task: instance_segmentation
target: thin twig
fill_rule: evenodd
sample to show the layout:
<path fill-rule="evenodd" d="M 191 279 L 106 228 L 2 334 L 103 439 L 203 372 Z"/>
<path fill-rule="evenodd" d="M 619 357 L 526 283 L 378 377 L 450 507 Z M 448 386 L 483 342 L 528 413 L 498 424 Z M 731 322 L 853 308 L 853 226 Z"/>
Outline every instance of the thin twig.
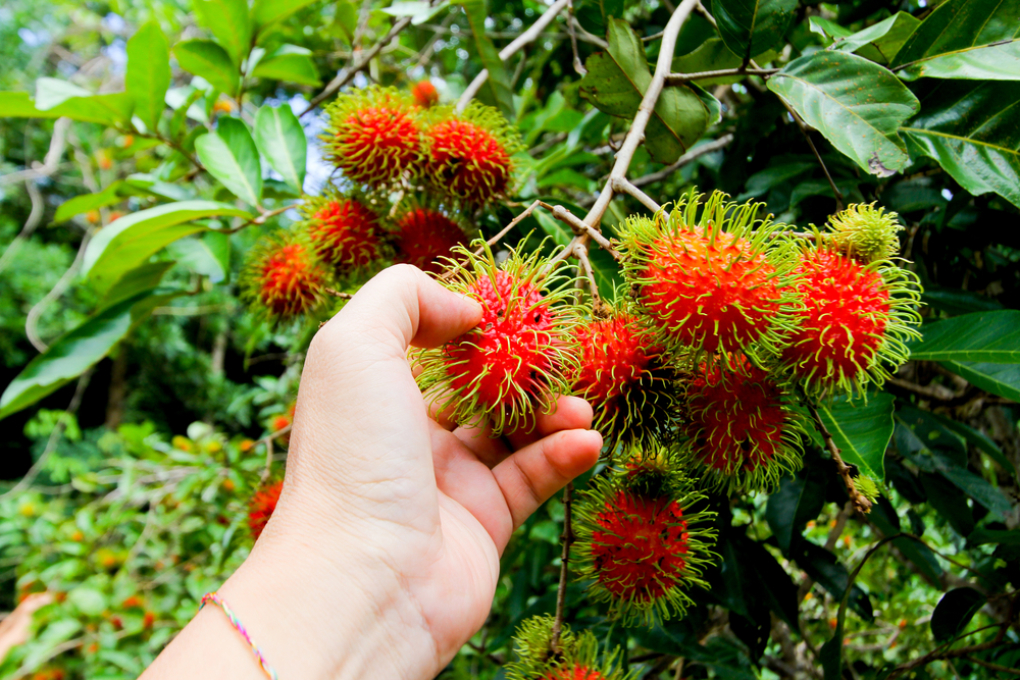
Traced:
<path fill-rule="evenodd" d="M 12 172 L 0 177 L 0 186 L 16 183 L 20 181 L 29 181 L 49 177 L 60 167 L 60 160 L 63 156 L 67 140 L 67 132 L 72 120 L 62 116 L 55 122 L 49 148 L 42 164 L 36 163 L 24 170 Z"/>
<path fill-rule="evenodd" d="M 265 444 L 267 449 L 265 468 L 259 480 L 263 483 L 268 480 L 271 474 L 272 465 L 274 454 L 273 447 L 273 443 L 276 438 L 289 434 L 292 431 L 293 423 L 255 442 L 255 447 L 259 444 Z"/>
<path fill-rule="evenodd" d="M 341 298 L 339 299 L 349 300 L 353 298 L 352 294 L 336 290 L 330 287 L 324 287 L 323 290 L 328 294 L 334 297 Z"/>
<path fill-rule="evenodd" d="M 497 234 L 486 241 L 485 246 L 478 247 L 474 252 L 474 256 L 478 257 L 484 252 L 486 247 L 490 248 L 499 242 L 515 227 L 523 220 L 532 214 L 535 208 L 540 205 L 540 201 L 536 200 L 520 213 Z M 463 266 L 462 262 L 459 267 L 449 269 L 439 277 L 439 281 L 449 281 Z"/>
<path fill-rule="evenodd" d="M 750 75 L 755 76 L 769 76 L 779 71 L 779 69 L 771 69 L 749 68 L 737 67 L 739 68 L 724 69 L 691 73 L 687 74 L 683 73 L 672 73 L 666 76 L 666 85 L 678 85 L 697 80 L 710 79 L 721 77 Z"/>
<path fill-rule="evenodd" d="M 625 193 L 635 198 L 653 213 L 657 213 L 662 207 L 635 185 L 623 177 L 618 177 L 613 179 L 613 188 L 616 193 Z"/>
<path fill-rule="evenodd" d="M 630 181 L 633 186 L 639 187 L 659 181 L 672 175 L 676 170 L 703 155 L 719 150 L 730 144 L 734 138 L 733 134 L 728 133 L 713 141 L 694 147 L 669 166 L 661 170 Z"/>
<path fill-rule="evenodd" d="M 837 467 L 837 472 L 843 481 L 851 501 L 857 511 L 864 515 L 869 513 L 873 503 L 857 490 L 850 475 L 851 469 L 843 460 L 832 436 L 823 422 L 815 405 L 808 400 L 808 407 L 831 455 Z"/>
<path fill-rule="evenodd" d="M 27 337 L 33 346 L 40 352 L 45 352 L 49 346 L 39 336 L 37 328 L 39 319 L 47 306 L 62 295 L 77 274 L 84 256 L 87 247 L 96 229 L 91 227 L 85 234 L 81 242 L 75 259 L 67 270 L 48 293 L 30 309 L 26 319 L 25 329 Z"/>
<path fill-rule="evenodd" d="M 587 247 L 579 243 L 574 246 L 575 255 L 579 261 L 587 279 L 594 306 L 598 309 L 601 305 L 601 299 L 598 288 L 593 269 L 589 260 L 587 252 Z"/>
<path fill-rule="evenodd" d="M 585 240 L 589 238 L 594 241 L 611 255 L 616 261 L 620 261 L 622 256 L 598 230 L 582 221 L 565 208 L 558 205 L 554 206 L 543 202 L 541 206 L 549 210 L 555 218 L 571 226 L 575 234 Z M 575 243 L 572 243 L 564 252 L 572 254 Z"/>
<path fill-rule="evenodd" d="M 567 29 L 571 42 L 573 58 L 573 65 L 575 72 L 582 76 L 587 75 L 587 71 L 583 63 L 580 59 L 577 42 L 577 33 L 574 24 L 574 9 L 572 0 L 568 0 L 568 12 Z"/>
<path fill-rule="evenodd" d="M 551 650 L 555 653 L 560 652 L 559 642 L 564 621 L 567 584 L 569 573 L 569 551 L 574 537 L 572 527 L 572 497 L 573 485 L 571 481 L 564 488 L 563 498 L 564 514 L 564 523 L 562 537 L 561 567 L 557 592 L 557 598 L 555 616 L 550 643 Z"/>
<path fill-rule="evenodd" d="M 557 0 L 533 23 L 531 27 L 520 35 L 498 53 L 499 59 L 505 62 L 526 45 L 534 41 L 562 10 L 568 6 L 570 0 Z M 456 106 L 456 111 L 463 111 L 474 97 L 489 77 L 488 69 L 483 69 L 472 81 L 464 91 Z"/>
<path fill-rule="evenodd" d="M 1009 674 L 1017 676 L 1020 676 L 1020 670 L 1011 668 L 983 660 L 977 657 L 967 655 L 965 658 L 972 662 L 995 671 Z"/>

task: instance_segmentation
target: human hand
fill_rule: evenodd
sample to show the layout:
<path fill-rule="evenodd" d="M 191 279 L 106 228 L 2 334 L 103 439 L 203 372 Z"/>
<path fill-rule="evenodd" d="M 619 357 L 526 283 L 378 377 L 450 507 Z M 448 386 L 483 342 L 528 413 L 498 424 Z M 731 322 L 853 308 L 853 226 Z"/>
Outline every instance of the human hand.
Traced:
<path fill-rule="evenodd" d="M 431 418 L 407 363 L 407 347 L 436 347 L 478 324 L 480 305 L 449 291 L 412 266 L 396 266 L 373 278 L 313 339 L 302 378 L 283 492 L 276 510 L 249 559 L 220 591 L 239 615 L 283 679 L 374 677 L 421 679 L 435 676 L 487 618 L 498 578 L 499 557 L 514 530 L 551 495 L 596 462 L 603 439 L 591 429 L 592 411 L 584 400 L 561 397 L 553 414 L 537 417 L 535 431 L 511 433 L 503 440 L 488 438 L 484 427 L 456 427 L 437 413 Z M 217 626 L 234 637 L 233 648 L 253 658 L 221 613 L 203 610 L 154 666 L 181 676 L 180 652 L 206 647 Z M 217 666 L 216 677 L 255 677 L 256 663 L 236 657 Z M 164 657 L 176 657 L 178 664 L 166 665 Z M 238 666 L 246 664 L 248 673 L 241 676 Z"/>

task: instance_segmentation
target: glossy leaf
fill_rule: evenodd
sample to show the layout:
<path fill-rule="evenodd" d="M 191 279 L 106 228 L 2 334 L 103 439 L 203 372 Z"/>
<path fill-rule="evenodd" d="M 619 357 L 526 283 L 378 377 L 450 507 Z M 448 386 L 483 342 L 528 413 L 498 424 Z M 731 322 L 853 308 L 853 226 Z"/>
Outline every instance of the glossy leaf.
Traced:
<path fill-rule="evenodd" d="M 970 444 L 980 450 L 994 460 L 1012 475 L 1016 476 L 1016 469 L 1012 462 L 1008 460 L 1000 448 L 990 437 L 966 424 L 938 414 L 933 414 L 944 427 L 953 432 Z"/>
<path fill-rule="evenodd" d="M 908 559 L 925 575 L 935 583 L 940 582 L 943 572 L 935 554 L 923 544 L 909 537 L 894 538 L 893 543 L 902 554 Z M 893 536 L 902 532 L 901 520 L 889 500 L 884 496 L 880 496 L 869 514 L 868 519 L 886 536 Z"/>
<path fill-rule="evenodd" d="M 961 536 L 968 536 L 975 527 L 974 513 L 968 502 L 967 497 L 959 492 L 955 485 L 941 475 L 932 473 L 920 472 L 919 478 L 928 500 L 929 505 L 945 518 L 953 529 Z"/>
<path fill-rule="evenodd" d="M 921 93 L 922 113 L 903 126 L 902 131 L 914 155 L 923 155 L 934 159 L 968 192 L 977 195 L 994 192 L 1020 208 L 1020 130 L 1013 122 L 1020 113 L 1020 82 L 1001 82 L 939 81 Z"/>
<path fill-rule="evenodd" d="M 193 237 L 189 238 L 183 238 L 167 245 L 167 251 L 175 260 L 178 266 L 182 267 L 188 271 L 205 276 L 213 284 L 222 282 L 226 278 L 226 273 L 220 261 L 203 239 Z"/>
<path fill-rule="evenodd" d="M 214 132 L 198 138 L 195 143 L 195 149 L 206 170 L 236 196 L 250 205 L 256 206 L 260 203 L 262 188 L 262 171 L 257 147 L 246 125 L 240 119 L 229 117 L 221 117 Z"/>
<path fill-rule="evenodd" d="M 1010 400 L 1020 402 L 1020 364 L 1006 364 L 967 362 L 948 362 L 940 362 L 943 367 L 959 375 L 978 388 Z"/>
<path fill-rule="evenodd" d="M 192 7 L 200 25 L 210 30 L 218 43 L 229 55 L 236 69 L 247 55 L 251 46 L 252 24 L 247 0 L 193 0 Z"/>
<path fill-rule="evenodd" d="M 813 579 L 830 593 L 835 599 L 841 599 L 846 592 L 849 582 L 849 574 L 845 565 L 841 563 L 833 553 L 805 539 L 798 539 L 791 548 L 791 558 Z M 865 592 L 856 584 L 851 587 L 849 605 L 866 621 L 874 621 L 873 605 Z"/>
<path fill-rule="evenodd" d="M 1020 3 L 997 0 L 947 0 L 930 13 L 906 42 L 895 58 L 893 66 L 901 77 L 908 80 L 924 77 L 988 80 L 1020 80 Z"/>
<path fill-rule="evenodd" d="M 932 614 L 930 624 L 934 639 L 938 642 L 946 642 L 958 635 L 987 601 L 986 597 L 975 589 L 968 587 L 963 587 L 951 590 L 945 594 L 936 606 Z"/>
<path fill-rule="evenodd" d="M 293 45 L 284 45 L 269 54 L 264 56 L 253 69 L 252 76 L 311 86 L 316 86 L 321 83 L 316 66 L 311 56 L 311 50 Z"/>
<path fill-rule="evenodd" d="M 58 207 L 53 219 L 55 225 L 66 221 L 77 215 L 111 205 L 116 204 L 124 199 L 120 194 L 124 187 L 123 183 L 119 181 L 111 184 L 101 192 L 76 196 L 64 202 Z"/>
<path fill-rule="evenodd" d="M 864 170 L 880 176 L 886 176 L 903 169 L 909 161 L 904 145 L 897 134 L 900 124 L 916 112 L 919 105 L 913 94 L 888 70 L 862 57 L 838 51 L 822 51 L 794 60 L 768 81 L 767 86 L 786 100 L 808 124 L 817 129 L 840 151 L 852 159 Z"/>
<path fill-rule="evenodd" d="M 105 292 L 128 271 L 143 263 L 152 255 L 170 243 L 185 236 L 205 230 L 204 226 L 197 224 L 194 220 L 217 216 L 232 216 L 250 218 L 249 214 L 230 205 L 208 201 L 188 201 L 162 205 L 125 216 L 101 230 L 89 244 L 83 258 L 82 275 L 88 278 L 99 291 Z"/>
<path fill-rule="evenodd" d="M 634 116 L 652 77 L 639 39 L 627 23 L 614 18 L 609 25 L 609 51 L 592 54 L 587 61 L 588 74 L 580 81 L 580 93 L 600 110 L 611 115 L 630 118 Z M 695 86 L 665 87 L 646 127 L 645 145 L 654 160 L 663 163 L 671 163 L 693 146 L 709 126 L 719 119 L 718 101 Z"/>
<path fill-rule="evenodd" d="M 825 491 L 824 480 L 819 480 L 818 475 L 813 472 L 814 468 L 810 468 L 794 476 L 786 476 L 780 482 L 779 488 L 769 496 L 765 516 L 780 549 L 784 554 L 788 554 L 795 536 L 799 537 L 806 523 L 818 516 L 825 503 Z"/>
<path fill-rule="evenodd" d="M 302 9 L 313 4 L 319 0 L 253 0 L 251 11 L 251 17 L 255 24 L 260 30 L 271 24 L 282 20 Z"/>
<path fill-rule="evenodd" d="M 479 94 L 484 94 L 489 103 L 496 106 L 509 121 L 515 118 L 515 108 L 513 102 L 513 94 L 509 85 L 509 76 L 495 46 L 486 34 L 485 25 L 488 13 L 486 0 L 461 0 L 465 15 L 470 25 L 478 55 L 483 67 L 488 70 L 488 77 Z"/>
<path fill-rule="evenodd" d="M 171 81 L 169 42 L 157 23 L 153 21 L 142 26 L 128 42 L 126 47 L 128 59 L 125 86 L 134 103 L 134 115 L 141 119 L 149 131 L 157 130 L 159 119 L 166 105 L 164 100 Z"/>
<path fill-rule="evenodd" d="M 292 186 L 301 192 L 306 172 L 307 143 L 304 130 L 289 105 L 284 104 L 276 107 L 263 106 L 256 115 L 254 131 L 254 139 L 259 150 L 273 168 Z"/>
<path fill-rule="evenodd" d="M 164 275 L 175 263 L 175 261 L 164 261 L 147 263 L 134 268 L 125 273 L 117 282 L 110 287 L 100 306 L 104 308 L 148 290 L 158 287 Z"/>
<path fill-rule="evenodd" d="M 866 404 L 859 401 L 851 403 L 843 397 L 836 398 L 829 404 L 822 404 L 818 410 L 845 462 L 858 466 L 864 474 L 881 481 L 885 478 L 884 461 L 885 453 L 893 434 L 894 397 L 884 392 L 869 395 Z"/>
<path fill-rule="evenodd" d="M 672 68 L 673 73 L 692 73 L 739 67 L 743 60 L 731 51 L 720 38 L 714 37 L 708 39 L 692 52 L 673 59 Z M 726 77 L 698 80 L 700 86 L 705 87 L 712 85 L 739 82 L 741 76 Z"/>
<path fill-rule="evenodd" d="M 583 0 L 574 5 L 575 11 L 578 21 L 584 29 L 598 36 L 606 36 L 610 19 L 614 17 L 622 18 L 624 9 L 624 0 Z"/>
<path fill-rule="evenodd" d="M 212 41 L 196 39 L 177 43 L 173 48 L 173 53 L 181 68 L 208 81 L 212 86 L 233 97 L 237 94 L 240 81 L 239 72 L 226 51 L 219 45 Z"/>
<path fill-rule="evenodd" d="M 908 12 L 899 12 L 867 28 L 839 39 L 831 48 L 842 51 L 855 53 L 884 65 L 889 65 L 921 22 Z"/>
<path fill-rule="evenodd" d="M 780 43 L 785 35 L 795 16 L 797 5 L 796 0 L 716 0 L 712 4 L 712 10 L 718 23 L 718 28 L 723 40 L 729 49 L 744 59 L 752 59 Z"/>
<path fill-rule="evenodd" d="M 920 360 L 972 362 L 1020 363 L 1020 310 L 1003 310 L 964 315 L 922 326 L 922 340 L 909 343 L 911 359 Z"/>
<path fill-rule="evenodd" d="M 34 101 L 27 93 L 5 93 L 9 96 L 6 106 L 0 103 L 0 111 L 4 117 L 33 117 L 52 118 L 65 116 L 78 121 L 99 123 L 105 125 L 114 125 L 126 123 L 130 119 L 134 104 L 129 94 L 122 92 L 118 93 L 93 95 L 86 90 L 63 80 L 52 78 L 39 78 L 36 82 L 36 88 Z"/>

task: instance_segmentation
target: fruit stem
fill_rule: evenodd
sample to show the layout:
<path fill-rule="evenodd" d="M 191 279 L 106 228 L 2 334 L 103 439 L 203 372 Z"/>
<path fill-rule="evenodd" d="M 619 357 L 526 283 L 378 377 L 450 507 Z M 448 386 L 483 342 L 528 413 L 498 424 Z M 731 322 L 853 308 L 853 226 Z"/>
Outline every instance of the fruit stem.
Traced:
<path fill-rule="evenodd" d="M 850 475 L 851 469 L 843 460 L 840 453 L 840 449 L 836 446 L 832 436 L 825 425 L 816 407 L 811 401 L 807 401 L 807 405 L 811 413 L 817 427 L 823 438 L 827 448 L 836 464 L 837 472 L 843 481 L 853 506 L 862 516 L 870 513 L 872 503 L 862 494 L 856 488 Z"/>
<path fill-rule="evenodd" d="M 564 517 L 563 532 L 561 538 L 562 542 L 561 567 L 557 592 L 557 599 L 554 623 L 550 640 L 550 648 L 552 652 L 558 654 L 560 650 L 559 642 L 563 626 L 568 574 L 569 551 L 574 538 L 572 527 L 572 498 L 573 484 L 569 483 L 565 486 L 563 495 Z"/>
<path fill-rule="evenodd" d="M 262 444 L 266 444 L 266 461 L 264 469 L 260 479 L 260 483 L 265 483 L 270 477 L 274 455 L 274 448 L 273 443 L 276 438 L 286 435 L 292 430 L 293 424 L 291 424 L 255 442 L 255 446 Z"/>
<path fill-rule="evenodd" d="M 597 308 L 601 307 L 601 299 L 592 267 L 587 254 L 587 247 L 581 243 L 577 243 L 574 247 L 574 253 L 580 262 L 586 276 L 594 306 Z"/>

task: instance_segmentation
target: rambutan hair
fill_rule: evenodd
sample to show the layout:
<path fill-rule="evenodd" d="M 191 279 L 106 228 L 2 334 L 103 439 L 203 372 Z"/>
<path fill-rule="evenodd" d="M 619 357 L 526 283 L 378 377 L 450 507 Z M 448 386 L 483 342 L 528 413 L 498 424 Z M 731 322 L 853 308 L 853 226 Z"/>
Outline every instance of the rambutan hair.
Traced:
<path fill-rule="evenodd" d="M 379 185 L 391 183 L 406 175 L 411 176 L 420 166 L 423 151 L 419 110 L 410 97 L 394 89 L 373 86 L 341 94 L 325 108 L 329 121 L 322 138 L 326 152 L 326 159 L 342 170 L 345 176 L 355 184 Z"/>
<path fill-rule="evenodd" d="M 716 559 L 711 550 L 717 536 L 710 525 L 715 514 L 701 509 L 706 497 L 695 490 L 672 454 L 664 447 L 645 448 L 631 447 L 619 467 L 592 479 L 575 509 L 577 540 L 574 545 L 581 576 L 590 583 L 589 590 L 594 600 L 609 602 L 609 616 L 621 618 L 628 625 L 634 622 L 651 625 L 663 620 L 682 617 L 692 601 L 687 592 L 692 586 L 707 587 L 701 576 L 705 567 Z"/>
<path fill-rule="evenodd" d="M 331 278 L 329 270 L 324 266 L 307 237 L 293 231 L 280 231 L 264 237 L 249 251 L 239 276 L 241 295 L 255 314 L 272 322 L 290 320 L 300 315 L 314 312 L 323 304 Z"/>
<path fill-rule="evenodd" d="M 587 400 L 594 410 L 593 428 L 603 435 L 612 454 L 617 445 L 650 438 L 660 440 L 668 438 L 680 410 L 676 371 L 664 347 L 658 344 L 653 333 L 643 325 L 639 317 L 620 307 L 619 298 L 616 308 L 604 306 L 574 330 L 579 366 L 573 380 L 573 393 Z"/>
<path fill-rule="evenodd" d="M 476 424 L 488 419 L 495 437 L 506 431 L 533 427 L 535 412 L 551 412 L 555 405 L 555 395 L 569 393 L 568 376 L 575 370 L 576 360 L 571 339 L 577 316 L 573 307 L 569 305 L 569 279 L 559 272 L 557 265 L 537 252 L 524 259 L 515 248 L 501 266 L 496 265 L 490 250 L 480 257 L 460 245 L 452 252 L 465 260 L 461 263 L 449 260 L 446 287 L 481 302 L 484 314 L 478 326 L 439 348 L 422 351 L 416 361 L 423 368 L 417 380 L 427 401 L 436 402 L 457 424 Z"/>
<path fill-rule="evenodd" d="M 364 271 L 380 263 L 384 255 L 384 235 L 379 216 L 361 197 L 345 195 L 331 188 L 320 197 L 307 197 L 304 204 L 299 209 L 304 218 L 300 228 L 305 232 L 322 260 L 333 267 L 338 274 L 344 274 Z"/>
<path fill-rule="evenodd" d="M 415 83 L 411 89 L 411 93 L 416 103 L 423 108 L 429 108 L 439 103 L 439 94 L 435 86 L 429 80 L 425 79 Z"/>
<path fill-rule="evenodd" d="M 869 384 L 880 388 L 888 378 L 910 355 L 906 341 L 921 338 L 916 328 L 922 319 L 916 310 L 920 303 L 921 285 L 915 274 L 886 259 L 864 264 L 842 253 L 830 244 L 822 242 L 793 245 L 797 255 L 799 277 L 797 285 L 803 294 L 804 307 L 797 312 L 798 324 L 782 354 L 786 366 L 801 383 L 808 394 L 816 397 L 844 392 L 848 397 L 863 396 Z"/>
<path fill-rule="evenodd" d="M 473 102 L 462 112 L 458 112 L 452 107 L 437 107 L 429 113 L 430 122 L 424 133 L 428 150 L 424 178 L 435 191 L 470 205 L 483 205 L 512 191 L 514 165 L 512 155 L 523 148 L 519 134 L 496 109 Z"/>
<path fill-rule="evenodd" d="M 548 614 L 525 619 L 518 628 L 514 637 L 515 659 L 506 665 L 506 677 L 510 680 L 630 680 L 634 677 L 632 672 L 625 672 L 619 660 L 621 651 L 617 648 L 599 660 L 599 647 L 597 639 L 591 631 L 574 632 L 568 624 L 563 624 L 557 643 L 557 651 L 553 651 L 552 640 L 555 620 Z"/>
<path fill-rule="evenodd" d="M 248 526 L 255 540 L 258 539 L 276 508 L 283 485 L 283 480 L 279 480 L 262 487 L 253 494 L 248 503 Z"/>
<path fill-rule="evenodd" d="M 619 239 L 624 258 L 623 273 L 641 312 L 650 320 L 660 343 L 672 352 L 684 347 L 713 356 L 735 351 L 772 354 L 780 350 L 786 335 L 794 329 L 793 314 L 801 305 L 792 288 L 792 259 L 781 249 L 772 247 L 769 240 L 777 225 L 755 216 L 765 205 L 730 203 L 722 192 L 714 192 L 702 206 L 700 195 L 681 198 L 669 214 L 663 208 L 651 219 L 633 216 L 626 221 Z"/>
<path fill-rule="evenodd" d="M 899 252 L 899 241 L 898 234 L 904 227 L 898 223 L 898 214 L 894 212 L 885 212 L 884 208 L 878 207 L 872 204 L 851 204 L 844 210 L 830 217 L 827 226 L 837 250 L 842 253 L 864 264 L 892 258 Z"/>
<path fill-rule="evenodd" d="M 392 221 L 393 227 L 390 236 L 393 243 L 396 262 L 411 264 L 427 272 L 437 273 L 443 268 L 443 258 L 449 258 L 455 247 L 466 245 L 469 240 L 464 227 L 454 216 L 456 212 L 438 202 L 426 199 L 422 201 L 411 200 L 397 212 Z"/>
<path fill-rule="evenodd" d="M 798 470 L 802 464 L 801 435 L 805 433 L 803 417 L 790 406 L 792 396 L 786 386 L 777 381 L 777 372 L 754 366 L 741 354 L 725 362 L 716 362 L 710 366 L 702 365 L 685 380 L 685 420 L 680 431 L 685 438 L 679 452 L 684 466 L 697 471 L 704 486 L 731 494 L 744 491 L 773 490 L 783 475 Z"/>

